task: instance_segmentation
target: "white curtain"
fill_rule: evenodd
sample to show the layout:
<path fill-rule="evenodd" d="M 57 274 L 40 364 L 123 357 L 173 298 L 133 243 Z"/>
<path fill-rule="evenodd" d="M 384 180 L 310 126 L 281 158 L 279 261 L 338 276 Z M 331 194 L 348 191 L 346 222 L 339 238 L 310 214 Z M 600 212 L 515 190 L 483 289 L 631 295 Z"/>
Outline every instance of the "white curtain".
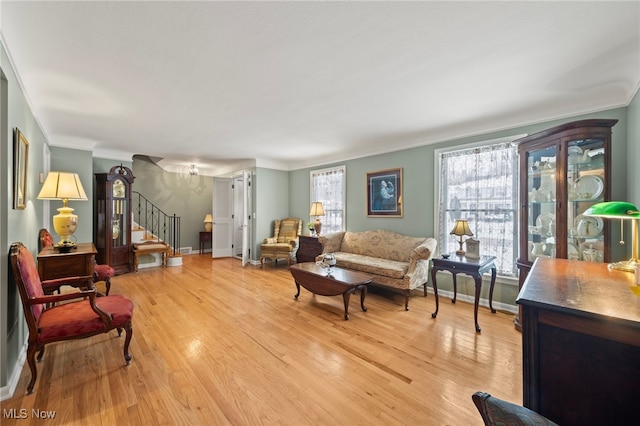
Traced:
<path fill-rule="evenodd" d="M 456 219 L 467 219 L 475 239 L 480 240 L 480 254 L 497 256 L 496 265 L 499 274 L 507 276 L 516 276 L 517 270 L 515 265 L 517 254 L 517 204 L 518 200 L 517 169 L 517 150 L 508 142 L 487 146 L 447 152 L 441 154 L 440 206 L 439 229 L 442 245 L 441 252 L 445 253 L 459 249 L 456 237 L 449 235 Z"/>
<path fill-rule="evenodd" d="M 322 202 L 325 213 L 325 215 L 319 218 L 322 223 L 322 233 L 324 234 L 345 230 L 344 220 L 345 216 L 345 195 L 346 179 L 345 166 L 341 166 L 333 168 L 313 171 L 311 173 L 311 199 L 309 205 L 313 202 Z"/>

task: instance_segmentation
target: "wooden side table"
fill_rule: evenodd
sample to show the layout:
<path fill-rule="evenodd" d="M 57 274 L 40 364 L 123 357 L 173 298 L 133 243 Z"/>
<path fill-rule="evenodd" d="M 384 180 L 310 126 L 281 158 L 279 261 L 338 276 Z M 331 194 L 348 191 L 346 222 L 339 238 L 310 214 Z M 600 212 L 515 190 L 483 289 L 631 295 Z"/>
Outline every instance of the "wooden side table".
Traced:
<path fill-rule="evenodd" d="M 38 263 L 38 272 L 42 281 L 75 276 L 93 276 L 95 261 L 95 256 L 97 251 L 93 243 L 78 243 L 77 248 L 72 249 L 70 253 L 61 253 L 55 250 L 53 246 L 48 246 L 44 247 L 37 257 Z"/>
<path fill-rule="evenodd" d="M 491 312 L 495 314 L 496 310 L 492 306 L 492 299 L 496 276 L 496 268 L 494 262 L 497 257 L 483 255 L 476 259 L 458 255 L 453 252 L 448 255 L 448 258 L 433 258 L 433 267 L 431 273 L 432 282 L 436 303 L 436 310 L 432 315 L 433 319 L 438 315 L 439 303 L 437 289 L 436 275 L 437 271 L 448 271 L 452 273 L 454 292 L 452 303 L 456 303 L 457 289 L 457 284 L 456 277 L 458 273 L 463 273 L 474 278 L 475 286 L 474 316 L 476 332 L 481 331 L 477 318 L 479 301 L 482 283 L 482 274 L 491 270 L 491 280 L 489 298 L 489 304 Z"/>
<path fill-rule="evenodd" d="M 211 243 L 212 239 L 212 232 L 208 231 L 200 231 L 199 234 L 199 253 L 202 254 L 204 253 L 204 249 L 205 243 Z"/>
<path fill-rule="evenodd" d="M 298 249 L 296 253 L 296 263 L 309 262 L 315 262 L 315 258 L 322 253 L 323 249 L 322 245 L 319 241 L 317 237 L 311 236 L 307 236 L 299 235 L 299 245 Z"/>

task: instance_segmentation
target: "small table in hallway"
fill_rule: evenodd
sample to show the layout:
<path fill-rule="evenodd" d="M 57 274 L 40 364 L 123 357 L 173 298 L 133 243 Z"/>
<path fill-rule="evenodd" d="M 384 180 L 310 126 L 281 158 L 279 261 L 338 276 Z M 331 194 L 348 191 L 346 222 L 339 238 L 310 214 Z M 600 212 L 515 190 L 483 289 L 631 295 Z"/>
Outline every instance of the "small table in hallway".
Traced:
<path fill-rule="evenodd" d="M 212 232 L 208 231 L 200 231 L 199 234 L 199 254 L 203 254 L 205 249 L 205 243 L 211 243 L 212 241 Z"/>
<path fill-rule="evenodd" d="M 436 310 L 432 315 L 433 319 L 437 316 L 439 305 L 437 289 L 436 274 L 439 271 L 448 271 L 452 273 L 454 296 L 451 303 L 456 303 L 457 289 L 457 284 L 456 277 L 458 273 L 464 273 L 474 278 L 475 288 L 474 317 L 476 332 L 481 331 L 477 318 L 479 301 L 482 284 L 482 274 L 491 270 L 491 279 L 489 297 L 489 306 L 492 313 L 497 312 L 492 306 L 492 299 L 496 276 L 496 268 L 494 262 L 497 257 L 484 255 L 477 259 L 465 257 L 464 255 L 458 255 L 454 252 L 451 252 L 446 259 L 442 257 L 437 258 L 433 258 L 433 267 L 431 273 L 432 282 L 436 303 Z"/>

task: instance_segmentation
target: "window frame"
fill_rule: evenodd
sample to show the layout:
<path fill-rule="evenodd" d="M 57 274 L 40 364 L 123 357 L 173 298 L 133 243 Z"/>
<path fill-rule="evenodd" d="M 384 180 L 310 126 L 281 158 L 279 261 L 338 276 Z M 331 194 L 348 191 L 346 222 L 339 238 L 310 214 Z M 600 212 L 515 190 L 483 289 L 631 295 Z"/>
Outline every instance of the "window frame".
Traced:
<path fill-rule="evenodd" d="M 347 211 L 346 198 L 346 192 L 347 186 L 346 182 L 347 178 L 346 169 L 346 165 L 339 165 L 341 166 L 336 166 L 313 170 L 310 171 L 310 193 L 309 206 L 314 202 L 323 200 L 318 200 L 314 191 L 314 176 L 331 172 L 342 171 L 342 200 L 340 200 L 342 207 L 341 211 L 342 213 L 342 218 L 340 230 L 334 230 L 328 231 L 326 223 L 320 219 L 323 224 L 323 233 L 346 231 L 346 215 Z M 323 201 L 323 205 L 325 212 L 325 216 L 331 210 Z M 309 216 L 312 223 L 316 218 Z M 332 209 L 337 211 L 338 209 Z"/>
<path fill-rule="evenodd" d="M 448 231 L 440 229 L 441 215 L 441 183 L 442 174 L 441 165 L 441 161 L 442 155 L 450 152 L 461 151 L 501 144 L 508 144 L 527 135 L 525 134 L 520 134 L 479 141 L 471 143 L 440 148 L 434 150 L 434 236 L 440 241 L 439 246 L 440 252 L 444 246 L 441 241 L 441 234 L 447 237 Z M 514 162 L 514 191 L 515 200 L 512 200 L 514 208 L 513 212 L 514 218 L 514 237 L 513 241 L 514 249 L 514 261 L 517 257 L 519 248 L 519 196 L 518 192 L 519 172 L 519 163 L 516 152 L 516 156 Z M 513 275 L 506 275 L 498 273 L 499 281 L 514 285 L 518 285 L 518 269 L 514 263 Z M 480 247 L 480 253 L 484 255 L 482 248 L 482 241 Z"/>

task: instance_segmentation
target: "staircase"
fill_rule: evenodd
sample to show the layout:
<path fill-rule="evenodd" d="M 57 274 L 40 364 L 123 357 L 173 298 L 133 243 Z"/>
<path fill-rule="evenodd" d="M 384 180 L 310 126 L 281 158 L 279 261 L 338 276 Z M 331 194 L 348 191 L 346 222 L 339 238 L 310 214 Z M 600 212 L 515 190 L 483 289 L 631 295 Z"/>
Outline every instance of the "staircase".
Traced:
<path fill-rule="evenodd" d="M 147 199 L 137 191 L 132 191 L 132 205 L 133 217 L 131 237 L 133 244 L 150 241 L 166 242 L 170 247 L 170 252 L 167 261 L 167 266 L 177 266 L 182 265 L 182 257 L 179 250 L 180 244 L 180 218 L 175 215 L 168 215 Z M 139 260 L 139 269 L 160 266 L 162 265 L 162 259 L 160 254 L 153 253 L 142 255 Z"/>

